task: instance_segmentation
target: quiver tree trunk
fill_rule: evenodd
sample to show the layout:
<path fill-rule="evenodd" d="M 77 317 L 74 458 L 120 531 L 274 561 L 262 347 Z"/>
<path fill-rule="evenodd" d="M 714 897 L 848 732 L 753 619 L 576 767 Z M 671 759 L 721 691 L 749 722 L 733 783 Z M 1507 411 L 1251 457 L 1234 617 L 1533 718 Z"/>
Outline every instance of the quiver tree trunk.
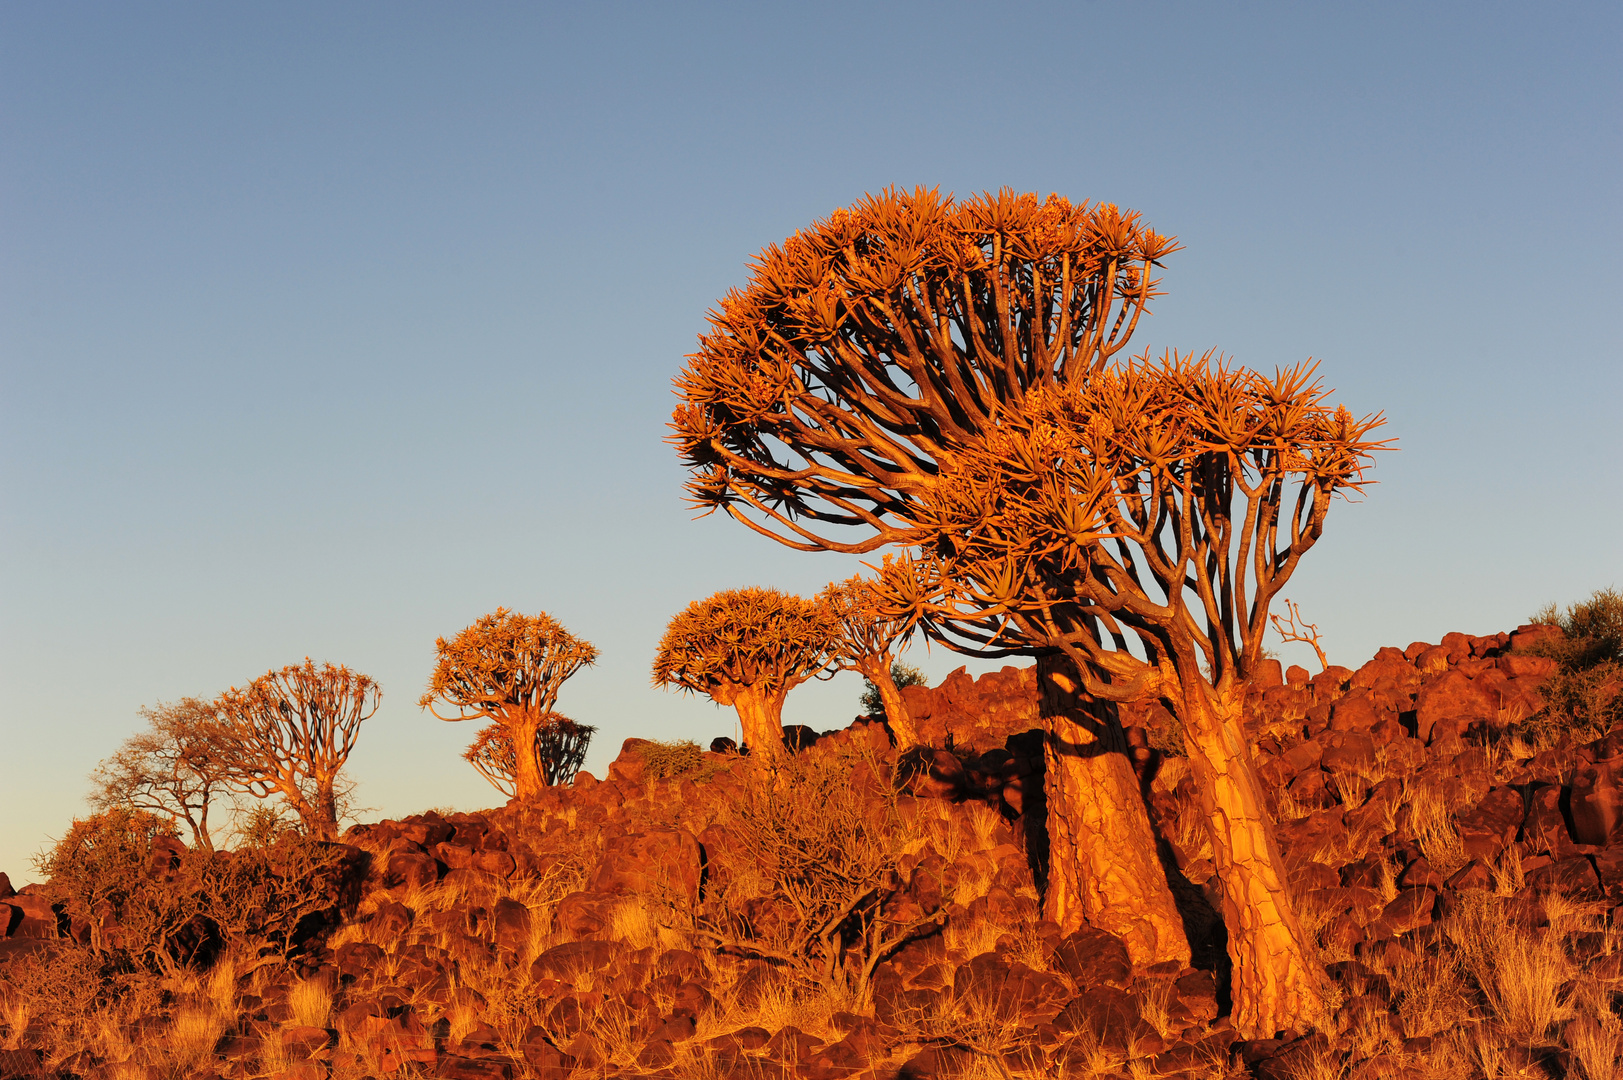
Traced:
<path fill-rule="evenodd" d="M 784 733 L 781 718 L 781 712 L 787 689 L 775 692 L 766 692 L 757 687 L 743 686 L 734 691 L 731 701 L 739 716 L 743 744 L 754 756 L 765 759 L 785 756 Z"/>
<path fill-rule="evenodd" d="M 313 796 L 308 803 L 308 815 L 305 822 L 307 835 L 324 841 L 336 841 L 338 837 L 337 804 L 334 777 L 317 779 Z"/>
<path fill-rule="evenodd" d="M 1326 976 L 1317 959 L 1314 944 L 1303 932 L 1286 888 L 1287 875 L 1245 734 L 1239 694 L 1221 695 L 1211 701 L 1204 687 L 1196 683 L 1179 701 L 1185 740 L 1222 887 L 1222 911 L 1233 969 L 1233 1022 L 1236 1033 L 1246 1039 L 1269 1038 L 1281 1031 L 1305 1029 L 1325 1016 Z"/>
<path fill-rule="evenodd" d="M 548 786 L 536 752 L 537 735 L 544 716 L 538 712 L 528 710 L 505 719 L 514 753 L 514 797 L 523 804 L 537 801 Z"/>
<path fill-rule="evenodd" d="M 1187 964 L 1192 953 L 1158 854 L 1157 843 L 1114 708 L 1104 703 L 1078 701 L 1076 674 L 1064 657 L 1040 657 L 1037 665 L 1044 732 L 1049 865 L 1043 915 L 1068 935 L 1086 924 L 1121 937 L 1134 964 L 1139 966 L 1172 960 Z"/>
<path fill-rule="evenodd" d="M 881 665 L 872 665 L 861 673 L 877 688 L 885 714 L 886 721 L 899 751 L 904 751 L 919 744 L 919 738 L 900 690 L 892 676 L 890 663 L 888 659 Z"/>

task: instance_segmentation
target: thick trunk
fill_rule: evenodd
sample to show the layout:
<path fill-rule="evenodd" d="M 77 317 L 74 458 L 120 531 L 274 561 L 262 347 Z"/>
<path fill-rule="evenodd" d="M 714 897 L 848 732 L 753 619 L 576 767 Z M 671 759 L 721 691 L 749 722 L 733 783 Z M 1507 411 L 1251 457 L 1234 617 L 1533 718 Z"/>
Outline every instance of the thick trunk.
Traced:
<path fill-rule="evenodd" d="M 1233 969 L 1233 1022 L 1236 1033 L 1247 1039 L 1271 1038 L 1279 1031 L 1301 1031 L 1324 1018 L 1326 978 L 1313 943 L 1303 932 L 1286 889 L 1287 876 L 1244 731 L 1238 695 L 1212 702 L 1201 686 L 1182 695 L 1182 718 L 1191 763 L 1210 834 L 1222 890 L 1222 910 Z"/>
<path fill-rule="evenodd" d="M 895 740 L 897 749 L 901 752 L 919 744 L 919 739 L 900 691 L 890 673 L 890 667 L 888 662 L 882 667 L 865 675 L 878 688 L 887 723 Z"/>
<path fill-rule="evenodd" d="M 786 693 L 769 694 L 755 687 L 743 687 L 738 690 L 732 702 L 739 716 L 743 742 L 753 756 L 764 759 L 784 756 L 786 752 L 781 717 L 781 710 Z"/>
<path fill-rule="evenodd" d="M 1045 731 L 1045 787 L 1050 855 L 1044 914 L 1068 935 L 1086 924 L 1121 937 L 1135 966 L 1171 960 L 1187 963 L 1191 954 L 1181 919 L 1158 857 L 1156 842 L 1136 777 L 1127 756 L 1125 738 L 1111 708 L 1087 707 L 1076 700 L 1074 674 L 1065 660 L 1044 658 L 1037 662 Z"/>
<path fill-rule="evenodd" d="M 538 758 L 536 740 L 541 716 L 525 713 L 507 720 L 507 733 L 514 749 L 515 771 L 514 778 L 515 798 L 522 803 L 534 802 L 541 796 L 548 786 Z"/>

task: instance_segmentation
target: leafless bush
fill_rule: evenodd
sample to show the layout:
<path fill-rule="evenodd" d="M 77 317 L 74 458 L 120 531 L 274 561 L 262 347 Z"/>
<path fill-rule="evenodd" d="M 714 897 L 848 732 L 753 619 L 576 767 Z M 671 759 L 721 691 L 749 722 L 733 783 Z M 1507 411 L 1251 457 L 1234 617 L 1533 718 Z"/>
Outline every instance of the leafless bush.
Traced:
<path fill-rule="evenodd" d="M 813 752 L 789 758 L 757 761 L 727 825 L 736 846 L 719 895 L 711 897 L 697 918 L 694 933 L 724 952 L 759 958 L 781 967 L 802 983 L 840 986 L 862 1001 L 876 966 L 914 937 L 940 924 L 944 916 L 906 901 L 898 867 L 908 829 L 898 813 L 893 788 L 881 782 L 874 764 L 860 756 Z"/>

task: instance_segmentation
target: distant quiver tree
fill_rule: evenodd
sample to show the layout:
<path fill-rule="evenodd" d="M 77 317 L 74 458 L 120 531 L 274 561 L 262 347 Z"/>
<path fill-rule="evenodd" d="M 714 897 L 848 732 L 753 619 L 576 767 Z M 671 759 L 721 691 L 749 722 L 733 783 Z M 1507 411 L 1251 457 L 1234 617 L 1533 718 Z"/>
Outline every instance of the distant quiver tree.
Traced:
<path fill-rule="evenodd" d="M 917 623 L 907 614 L 889 614 L 885 609 L 885 595 L 876 580 L 859 574 L 840 582 L 831 583 L 817 596 L 838 622 L 841 630 L 833 649 L 839 668 L 859 671 L 878 692 L 886 720 L 898 748 L 904 750 L 919 744 L 919 738 L 893 674 L 897 651 L 913 633 Z"/>
<path fill-rule="evenodd" d="M 595 727 L 578 723 L 560 714 L 554 713 L 544 719 L 537 731 L 537 757 L 546 785 L 556 785 L 570 782 L 583 764 Z M 462 756 L 490 783 L 510 799 L 516 795 L 516 758 L 506 728 L 499 724 L 491 724 L 484 727 Z"/>
<path fill-rule="evenodd" d="M 381 694 L 377 684 L 367 676 L 327 662 L 318 667 L 307 657 L 303 663 L 268 672 L 240 689 L 233 686 L 214 701 L 215 720 L 209 727 L 209 741 L 225 776 L 234 785 L 262 799 L 277 794 L 297 813 L 306 834 L 319 840 L 337 839 L 340 774 L 355 743 L 362 723 L 375 714 Z"/>
<path fill-rule="evenodd" d="M 208 817 L 213 802 L 227 786 L 226 771 L 209 734 L 216 714 L 211 702 L 191 697 L 139 710 L 148 727 L 125 741 L 114 754 L 101 762 L 91 775 L 92 787 L 89 802 L 97 812 L 124 807 L 156 813 L 176 822 L 184 821 L 192 834 L 193 846 L 205 851 L 215 850 Z"/>
<path fill-rule="evenodd" d="M 695 601 L 671 620 L 660 643 L 653 667 L 653 684 L 704 693 L 720 705 L 732 705 L 738 713 L 744 744 L 757 756 L 775 757 L 784 755 L 782 706 L 790 689 L 828 670 L 841 629 L 829 609 L 817 602 L 766 587 L 722 591 L 702 601 Z"/>
<path fill-rule="evenodd" d="M 503 730 L 513 754 L 512 786 L 514 796 L 524 802 L 536 799 L 553 780 L 541 757 L 552 736 L 543 733 L 555 716 L 554 707 L 561 685 L 582 667 L 594 664 L 599 652 L 592 644 L 576 637 L 544 612 L 531 617 L 500 607 L 494 613 L 483 616 L 449 640 L 442 638 L 436 640 L 437 663 L 420 705 L 441 720 L 489 719 Z M 447 716 L 434 707 L 438 701 L 453 710 Z M 560 739 L 573 737 L 557 732 Z"/>

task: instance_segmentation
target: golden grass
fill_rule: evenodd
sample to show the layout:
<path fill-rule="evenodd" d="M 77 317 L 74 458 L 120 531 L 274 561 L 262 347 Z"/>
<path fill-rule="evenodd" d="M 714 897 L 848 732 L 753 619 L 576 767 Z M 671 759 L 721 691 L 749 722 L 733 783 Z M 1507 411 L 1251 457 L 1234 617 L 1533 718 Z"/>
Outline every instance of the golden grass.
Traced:
<path fill-rule="evenodd" d="M 292 1013 L 292 1025 L 316 1028 L 327 1028 L 331 1017 L 333 995 L 326 983 L 316 980 L 294 982 L 287 997 Z"/>

